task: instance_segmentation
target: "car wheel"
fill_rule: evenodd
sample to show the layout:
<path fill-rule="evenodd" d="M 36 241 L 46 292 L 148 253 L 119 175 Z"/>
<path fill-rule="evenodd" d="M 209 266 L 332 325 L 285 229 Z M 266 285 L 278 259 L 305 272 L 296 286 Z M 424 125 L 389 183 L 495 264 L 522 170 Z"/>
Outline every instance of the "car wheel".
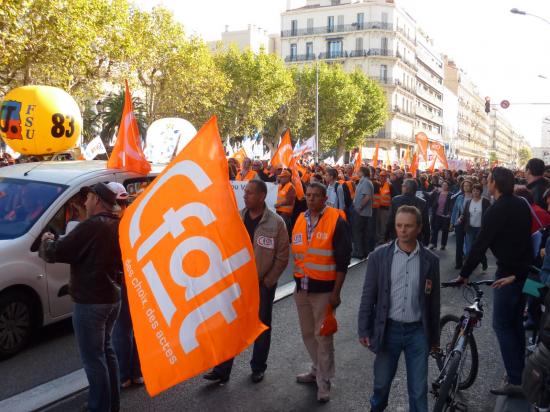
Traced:
<path fill-rule="evenodd" d="M 0 358 L 5 358 L 13 355 L 17 353 L 25 347 L 29 341 L 33 330 L 33 322 L 32 301 L 26 294 L 19 292 L 8 292 L 0 296 Z"/>

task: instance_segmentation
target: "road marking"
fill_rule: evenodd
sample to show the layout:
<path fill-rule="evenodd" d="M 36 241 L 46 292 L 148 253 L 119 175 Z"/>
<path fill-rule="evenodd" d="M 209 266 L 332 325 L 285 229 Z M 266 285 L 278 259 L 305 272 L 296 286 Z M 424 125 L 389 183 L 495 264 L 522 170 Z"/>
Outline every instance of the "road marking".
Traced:
<path fill-rule="evenodd" d="M 88 387 L 88 382 L 83 368 L 78 370 L 48 382 L 4 400 L 0 401 L 0 411 L 4 412 L 22 412 L 35 411 L 51 405 Z"/>
<path fill-rule="evenodd" d="M 82 368 L 76 371 L 45 383 L 1 401 L 0 402 L 0 412 L 24 412 L 40 410 L 84 390 L 89 386 L 85 373 Z M 293 294 L 296 282 L 292 281 L 277 287 L 275 295 L 275 302 L 283 299 Z M 347 268 L 351 268 L 365 261 L 353 258 Z"/>

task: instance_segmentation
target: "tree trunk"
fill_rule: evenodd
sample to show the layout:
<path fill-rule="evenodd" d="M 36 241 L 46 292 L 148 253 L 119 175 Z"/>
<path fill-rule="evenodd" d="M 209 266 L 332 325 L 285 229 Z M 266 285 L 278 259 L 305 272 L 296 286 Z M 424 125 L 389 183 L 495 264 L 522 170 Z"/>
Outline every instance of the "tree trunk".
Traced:
<path fill-rule="evenodd" d="M 344 155 L 345 149 L 346 134 L 342 134 L 339 138 L 337 142 L 337 145 L 336 156 L 335 160 L 337 160 Z"/>

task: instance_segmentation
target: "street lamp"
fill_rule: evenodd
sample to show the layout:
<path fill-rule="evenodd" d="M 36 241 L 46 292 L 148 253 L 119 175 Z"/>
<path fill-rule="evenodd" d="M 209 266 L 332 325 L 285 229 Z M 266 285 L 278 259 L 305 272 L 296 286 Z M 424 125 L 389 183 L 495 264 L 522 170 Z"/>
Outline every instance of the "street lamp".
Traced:
<path fill-rule="evenodd" d="M 539 19 L 550 25 L 550 21 L 540 16 L 526 12 L 527 11 L 520 10 L 516 8 L 513 8 L 509 11 L 513 14 L 524 15 L 528 15 Z"/>

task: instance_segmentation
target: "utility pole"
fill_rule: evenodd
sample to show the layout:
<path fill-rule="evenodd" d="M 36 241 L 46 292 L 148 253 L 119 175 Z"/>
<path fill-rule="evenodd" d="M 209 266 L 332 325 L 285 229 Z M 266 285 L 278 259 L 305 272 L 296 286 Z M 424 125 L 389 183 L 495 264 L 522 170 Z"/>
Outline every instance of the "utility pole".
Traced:
<path fill-rule="evenodd" d="M 316 149 L 315 162 L 319 164 L 319 71 L 318 60 L 316 60 L 316 110 L 315 127 L 316 145 L 317 151 Z"/>

